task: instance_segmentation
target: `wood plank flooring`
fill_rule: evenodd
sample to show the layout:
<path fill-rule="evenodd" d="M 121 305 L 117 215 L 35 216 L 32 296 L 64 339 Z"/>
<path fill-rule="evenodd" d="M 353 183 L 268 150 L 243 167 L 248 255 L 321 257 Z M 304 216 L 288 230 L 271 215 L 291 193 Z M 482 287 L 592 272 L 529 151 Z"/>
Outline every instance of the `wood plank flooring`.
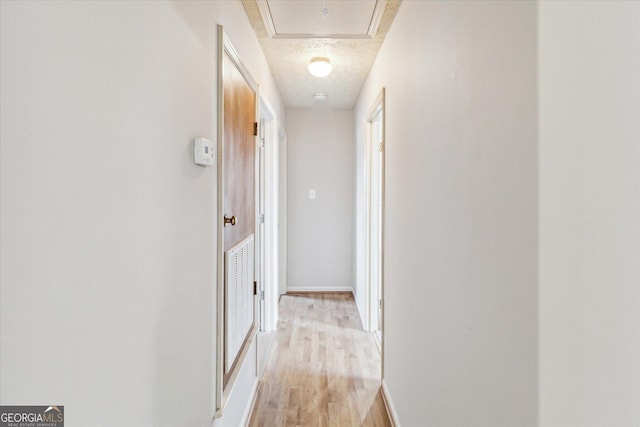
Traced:
<path fill-rule="evenodd" d="M 259 383 L 256 401 L 249 426 L 391 426 L 380 391 L 380 355 L 372 334 L 363 332 L 352 293 L 297 293 L 283 295 L 279 304 L 280 317 L 276 344 L 269 358 L 263 377 Z"/>

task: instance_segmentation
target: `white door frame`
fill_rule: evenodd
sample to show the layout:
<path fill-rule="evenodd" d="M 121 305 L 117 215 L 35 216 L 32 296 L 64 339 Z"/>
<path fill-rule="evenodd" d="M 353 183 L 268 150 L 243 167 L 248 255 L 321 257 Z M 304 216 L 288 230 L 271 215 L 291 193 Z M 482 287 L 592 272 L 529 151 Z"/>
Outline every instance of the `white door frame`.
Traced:
<path fill-rule="evenodd" d="M 385 90 L 383 87 L 381 92 L 374 102 L 367 117 L 367 134 L 365 142 L 365 214 L 366 220 L 365 251 L 365 328 L 369 331 L 375 331 L 380 330 L 381 338 L 379 343 L 383 352 L 384 344 L 384 217 L 385 193 L 385 176 L 384 172 L 385 156 Z M 373 123 L 379 117 L 380 123 L 380 130 L 379 141 L 373 141 Z M 375 241 L 372 235 L 373 231 L 380 229 L 380 237 L 378 241 L 379 255 L 374 247 Z M 375 188 L 373 181 L 378 175 L 380 180 L 379 193 L 374 197 L 373 192 Z M 379 149 L 381 158 L 378 171 L 374 171 L 374 161 Z M 377 198 L 381 206 L 379 215 L 375 215 L 373 203 Z M 377 274 L 379 279 L 380 291 L 377 287 L 378 282 L 374 283 L 374 278 Z M 374 276 L 374 269 L 378 270 Z"/>
<path fill-rule="evenodd" d="M 256 233 L 256 277 L 258 297 L 258 325 L 260 331 L 264 331 L 265 319 L 265 302 L 264 298 L 265 292 L 266 270 L 266 225 L 264 220 L 265 216 L 266 194 L 265 181 L 266 175 L 265 166 L 266 168 L 265 125 L 265 113 L 260 101 L 259 114 L 256 119 L 258 124 L 257 134 L 256 155 L 256 196 L 256 223 L 255 227 Z"/>
<path fill-rule="evenodd" d="M 273 331 L 277 330 L 278 314 L 279 284 L 279 238 L 278 233 L 279 209 L 279 166 L 279 156 L 278 123 L 275 111 L 267 99 L 260 95 L 260 114 L 261 136 L 264 142 L 264 213 L 264 279 L 260 290 L 264 292 L 263 311 L 261 318 L 262 322 L 260 326 L 260 331 Z"/>
<path fill-rule="evenodd" d="M 255 115 L 259 118 L 259 87 L 244 64 L 224 30 L 223 26 L 218 25 L 217 82 L 217 121 L 218 125 L 217 132 L 218 150 L 216 186 L 217 200 L 216 250 L 217 254 L 216 265 L 216 296 L 212 321 L 216 324 L 216 328 L 214 340 L 216 360 L 215 367 L 216 377 L 213 386 L 213 392 L 216 397 L 213 413 L 216 418 L 220 417 L 228 400 L 230 391 L 233 387 L 240 368 L 235 370 L 225 387 L 224 382 L 224 365 L 223 361 L 225 333 L 224 298 L 224 225 L 222 219 L 225 215 L 224 208 L 224 146 L 222 142 L 224 135 L 224 92 L 222 76 L 223 72 L 223 57 L 227 54 L 250 88 L 254 91 L 256 98 Z M 240 356 L 238 367 L 242 366 L 243 360 L 247 353 L 247 345 Z M 256 304 L 254 308 L 254 324 L 258 322 Z M 251 334 L 255 335 L 255 326 Z"/>
<path fill-rule="evenodd" d="M 279 237 L 279 294 L 281 295 L 286 293 L 287 285 L 287 195 L 288 177 L 287 179 L 288 155 L 288 144 L 287 135 L 282 126 L 278 125 L 279 157 L 279 213 L 278 229 Z"/>

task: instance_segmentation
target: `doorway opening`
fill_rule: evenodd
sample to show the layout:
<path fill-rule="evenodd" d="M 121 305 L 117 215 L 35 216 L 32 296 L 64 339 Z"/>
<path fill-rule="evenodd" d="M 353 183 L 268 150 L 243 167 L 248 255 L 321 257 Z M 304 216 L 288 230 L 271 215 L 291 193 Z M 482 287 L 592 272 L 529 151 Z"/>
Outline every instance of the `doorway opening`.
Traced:
<path fill-rule="evenodd" d="M 258 271 L 261 279 L 259 282 L 260 332 L 275 331 L 277 327 L 278 315 L 277 305 L 279 294 L 280 255 L 279 250 L 279 201 L 281 197 L 279 185 L 279 148 L 278 123 L 275 111 L 266 98 L 260 96 L 258 141 L 257 149 L 258 193 L 257 205 L 259 209 L 257 220 L 257 228 L 259 232 L 261 266 Z"/>
<path fill-rule="evenodd" d="M 275 111 L 266 98 L 260 97 L 256 164 L 257 176 L 257 198 L 258 214 L 256 220 L 256 226 L 258 237 L 258 263 L 256 267 L 258 281 L 259 331 L 257 335 L 257 377 L 261 377 L 271 349 L 275 343 L 278 315 L 279 284 L 280 264 L 278 221 L 279 223 L 279 155 L 278 124 Z"/>
<path fill-rule="evenodd" d="M 384 154 L 385 92 L 384 87 L 373 105 L 367 119 L 367 135 L 365 151 L 366 161 L 365 171 L 366 175 L 365 185 L 366 203 L 366 271 L 365 278 L 366 282 L 367 306 L 365 323 L 368 330 L 374 333 L 377 343 L 382 351 L 383 345 L 384 255 Z"/>

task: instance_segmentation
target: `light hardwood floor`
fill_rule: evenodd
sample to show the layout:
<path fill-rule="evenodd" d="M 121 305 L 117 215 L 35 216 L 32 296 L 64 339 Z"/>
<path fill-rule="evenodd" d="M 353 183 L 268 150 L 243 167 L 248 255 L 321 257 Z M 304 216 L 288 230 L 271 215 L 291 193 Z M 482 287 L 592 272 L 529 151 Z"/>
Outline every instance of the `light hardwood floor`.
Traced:
<path fill-rule="evenodd" d="M 284 295 L 279 303 L 280 318 L 276 345 L 269 358 L 263 377 L 258 386 L 256 401 L 249 425 L 254 426 L 391 426 L 380 391 L 380 354 L 372 334 L 362 331 L 355 303 L 350 293 L 297 293 Z"/>

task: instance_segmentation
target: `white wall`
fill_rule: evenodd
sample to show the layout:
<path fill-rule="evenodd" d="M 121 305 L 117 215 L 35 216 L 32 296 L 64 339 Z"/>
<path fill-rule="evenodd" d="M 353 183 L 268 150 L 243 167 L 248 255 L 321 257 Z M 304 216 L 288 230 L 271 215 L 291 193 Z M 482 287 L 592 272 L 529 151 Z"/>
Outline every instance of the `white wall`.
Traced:
<path fill-rule="evenodd" d="M 193 166 L 191 141 L 194 136 L 216 136 L 216 23 L 225 24 L 226 31 L 282 119 L 285 113 L 268 68 L 240 2 L 2 2 L 1 6 L 1 106 L 0 128 L 1 151 L 0 400 L 2 404 L 64 404 L 68 425 L 210 425 L 215 398 L 213 394 L 215 330 L 215 169 Z"/>
<path fill-rule="evenodd" d="M 540 269 L 540 424 L 546 426 L 640 426 L 640 2 L 571 2 L 541 2 L 539 6 L 539 79 Z"/>
<path fill-rule="evenodd" d="M 354 116 L 352 110 L 287 110 L 288 129 L 288 275 L 287 282 L 289 290 L 320 290 L 353 289 L 353 240 L 354 182 L 353 165 L 355 161 L 353 149 L 354 133 Z M 317 189 L 317 199 L 309 200 L 309 189 Z"/>
<path fill-rule="evenodd" d="M 383 85 L 387 88 L 385 296 L 385 380 L 402 425 L 466 425 L 520 426 L 537 424 L 537 288 L 536 35 L 536 4 L 531 2 L 430 2 L 404 0 L 361 94 L 357 107 L 359 178 L 358 200 L 362 200 L 362 150 L 366 115 Z M 362 228 L 363 211 L 361 202 L 358 217 Z"/>

